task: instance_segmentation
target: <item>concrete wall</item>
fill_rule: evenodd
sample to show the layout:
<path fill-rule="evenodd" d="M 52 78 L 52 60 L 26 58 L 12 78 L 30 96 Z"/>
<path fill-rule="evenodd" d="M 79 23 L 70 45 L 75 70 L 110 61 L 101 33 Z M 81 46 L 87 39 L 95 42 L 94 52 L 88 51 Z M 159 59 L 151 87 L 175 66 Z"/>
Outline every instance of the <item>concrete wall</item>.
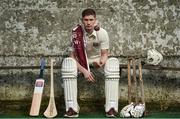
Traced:
<path fill-rule="evenodd" d="M 37 77 L 39 70 L 31 68 L 30 66 L 38 66 L 40 57 L 44 55 L 47 65 L 49 65 L 51 56 L 56 59 L 55 66 L 60 66 L 62 59 L 67 53 L 66 51 L 69 44 L 70 34 L 71 28 L 80 22 L 82 10 L 89 7 L 94 8 L 97 13 L 97 19 L 101 22 L 101 26 L 109 32 L 111 48 L 110 46 L 110 51 L 111 55 L 119 57 L 121 64 L 126 64 L 126 56 L 134 54 L 145 56 L 147 49 L 154 48 L 163 54 L 164 58 L 160 65 L 166 67 L 171 67 L 176 68 L 180 67 L 180 2 L 177 0 L 50 0 L 0 0 L 0 67 L 0 100 L 30 100 L 33 90 L 35 78 Z M 180 96 L 178 92 L 180 91 L 180 72 L 172 70 L 157 70 L 143 69 L 143 76 L 145 88 L 146 100 L 150 102 L 155 101 L 168 103 L 176 102 L 180 103 Z M 101 79 L 95 84 L 88 88 L 89 84 L 83 80 L 79 82 L 79 87 L 81 90 L 78 95 L 80 99 L 96 97 L 100 98 L 104 97 L 104 83 L 101 74 L 97 74 L 97 79 Z M 123 69 L 120 81 L 120 99 L 127 100 L 127 73 L 125 69 Z M 60 69 L 55 69 L 55 95 L 58 97 L 63 95 L 63 90 L 61 86 Z M 50 69 L 45 69 L 45 77 L 46 83 L 44 96 L 48 96 Z M 19 68 L 26 65 L 30 69 Z M 8 66 L 13 67 L 8 69 L 4 67 Z M 81 91 L 83 87 L 85 91 Z M 18 69 L 13 69 L 14 66 Z M 95 90 L 100 89 L 100 92 Z"/>

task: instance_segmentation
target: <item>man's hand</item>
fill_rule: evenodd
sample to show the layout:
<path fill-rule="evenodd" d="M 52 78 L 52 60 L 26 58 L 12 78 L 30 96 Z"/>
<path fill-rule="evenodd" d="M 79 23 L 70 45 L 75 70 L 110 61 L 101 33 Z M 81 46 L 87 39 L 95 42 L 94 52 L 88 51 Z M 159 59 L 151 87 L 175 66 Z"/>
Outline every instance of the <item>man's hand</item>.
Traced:
<path fill-rule="evenodd" d="M 94 75 L 92 74 L 93 73 L 87 70 L 86 69 L 83 73 L 83 74 L 87 81 L 94 82 L 95 82 Z"/>
<path fill-rule="evenodd" d="M 99 68 L 103 66 L 105 64 L 101 62 L 101 61 L 99 62 L 93 62 L 93 66 L 96 68 Z"/>

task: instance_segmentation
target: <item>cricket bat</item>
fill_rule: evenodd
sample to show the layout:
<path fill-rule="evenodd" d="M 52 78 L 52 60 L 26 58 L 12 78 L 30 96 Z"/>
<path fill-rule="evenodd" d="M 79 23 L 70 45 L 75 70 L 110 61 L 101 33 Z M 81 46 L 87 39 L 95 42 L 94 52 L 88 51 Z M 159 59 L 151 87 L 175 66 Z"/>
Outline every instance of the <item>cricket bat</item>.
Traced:
<path fill-rule="evenodd" d="M 51 118 L 56 116 L 57 115 L 57 111 L 55 102 L 54 93 L 54 86 L 53 71 L 53 62 L 56 60 L 52 59 L 51 60 L 51 80 L 50 84 L 51 82 L 50 87 L 50 97 L 48 106 L 45 112 L 44 111 L 44 116 L 48 118 Z"/>
<path fill-rule="evenodd" d="M 39 114 L 39 113 L 41 102 L 43 92 L 44 84 L 43 73 L 45 64 L 45 60 L 43 59 L 41 59 L 40 69 L 40 73 L 38 78 L 36 79 L 34 91 L 32 100 L 31 107 L 29 115 L 32 116 L 38 116 Z"/>

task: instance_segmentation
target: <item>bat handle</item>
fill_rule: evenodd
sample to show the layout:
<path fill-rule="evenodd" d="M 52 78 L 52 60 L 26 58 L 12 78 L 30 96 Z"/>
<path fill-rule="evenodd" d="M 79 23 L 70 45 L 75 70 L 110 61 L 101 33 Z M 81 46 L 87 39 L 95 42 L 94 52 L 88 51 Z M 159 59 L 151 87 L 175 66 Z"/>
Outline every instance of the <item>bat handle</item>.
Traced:
<path fill-rule="evenodd" d="M 40 64 L 41 68 L 39 69 L 43 70 L 45 65 L 45 59 L 43 58 L 41 58 Z"/>
<path fill-rule="evenodd" d="M 40 71 L 39 78 L 43 78 L 43 72 L 45 64 L 45 62 L 44 58 L 41 58 L 40 63 Z"/>

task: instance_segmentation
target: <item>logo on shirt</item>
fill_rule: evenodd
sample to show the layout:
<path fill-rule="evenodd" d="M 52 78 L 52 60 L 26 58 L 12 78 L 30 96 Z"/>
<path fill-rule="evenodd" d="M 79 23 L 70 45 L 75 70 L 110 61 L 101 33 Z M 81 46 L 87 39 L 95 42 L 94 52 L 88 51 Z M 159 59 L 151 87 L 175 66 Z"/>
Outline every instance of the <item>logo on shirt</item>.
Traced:
<path fill-rule="evenodd" d="M 75 39 L 74 41 L 73 39 L 73 44 L 75 45 L 79 45 L 81 42 L 80 41 Z"/>
<path fill-rule="evenodd" d="M 72 36 L 72 38 L 77 38 L 77 34 L 75 33 L 73 33 Z"/>

